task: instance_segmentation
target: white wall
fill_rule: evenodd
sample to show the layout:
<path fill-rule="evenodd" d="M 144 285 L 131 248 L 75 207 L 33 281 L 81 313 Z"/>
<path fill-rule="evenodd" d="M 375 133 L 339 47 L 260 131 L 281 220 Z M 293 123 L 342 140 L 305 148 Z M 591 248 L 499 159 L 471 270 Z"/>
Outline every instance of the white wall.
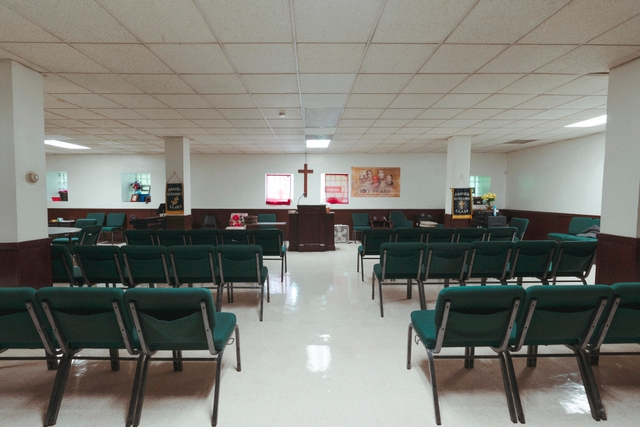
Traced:
<path fill-rule="evenodd" d="M 600 215 L 601 209 L 604 160 L 605 133 L 534 147 L 507 154 L 507 209 L 592 215 Z"/>
<path fill-rule="evenodd" d="M 309 175 L 308 198 L 299 200 L 301 204 L 320 204 L 320 181 L 322 173 L 351 173 L 351 166 L 388 167 L 401 167 L 401 196 L 397 198 L 370 198 L 350 197 L 349 205 L 333 205 L 334 209 L 400 208 L 409 209 L 443 209 L 446 167 L 446 154 L 423 153 L 419 154 L 373 154 L 343 155 L 309 154 L 306 159 L 307 166 L 315 172 Z M 305 155 L 205 155 L 193 154 L 191 160 L 192 208 L 241 208 L 254 209 L 265 208 L 264 177 L 266 173 L 290 173 L 294 175 L 294 207 L 303 191 L 303 175 L 297 172 L 305 163 Z M 68 171 L 69 202 L 48 202 L 49 208 L 150 208 L 149 204 L 121 202 L 121 173 L 150 172 L 152 177 L 152 206 L 157 206 L 162 200 L 165 181 L 164 156 L 157 155 L 47 155 L 47 171 Z M 504 202 L 506 154 L 473 154 L 471 160 L 471 174 L 492 176 L 492 190 L 498 194 L 498 207 Z M 291 208 L 283 205 L 282 210 Z"/>

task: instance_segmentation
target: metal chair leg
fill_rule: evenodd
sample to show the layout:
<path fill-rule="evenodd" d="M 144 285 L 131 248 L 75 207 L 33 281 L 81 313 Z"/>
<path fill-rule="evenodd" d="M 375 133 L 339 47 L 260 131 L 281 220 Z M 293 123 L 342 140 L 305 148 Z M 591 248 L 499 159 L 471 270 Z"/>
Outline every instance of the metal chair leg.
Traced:
<path fill-rule="evenodd" d="M 529 345 L 527 349 L 527 367 L 536 367 L 537 365 L 537 356 L 536 358 L 538 346 L 536 345 Z"/>
<path fill-rule="evenodd" d="M 578 360 L 578 364 L 580 369 L 584 387 L 591 407 L 592 416 L 596 421 L 605 420 L 607 419 L 598 389 L 596 381 L 590 366 L 587 354 L 584 350 L 573 350 Z"/>
<path fill-rule="evenodd" d="M 136 427 L 140 424 L 141 413 L 144 399 L 144 395 L 146 387 L 147 378 L 149 363 L 152 356 L 146 356 L 143 364 L 141 376 L 140 380 L 139 391 L 138 396 L 136 401 L 135 412 L 133 423 L 133 426 Z"/>
<path fill-rule="evenodd" d="M 522 407 L 521 398 L 520 400 L 519 390 L 511 356 L 508 350 L 504 351 L 503 356 L 507 365 L 508 372 L 515 406 L 517 416 L 519 422 L 523 424 L 525 423 L 525 419 Z"/>
<path fill-rule="evenodd" d="M 436 425 L 441 425 L 440 409 L 439 408 L 438 396 L 436 380 L 436 376 L 434 364 L 434 358 L 432 350 L 427 349 L 428 358 L 429 362 L 429 367 L 432 390 L 433 399 L 434 405 L 434 412 L 436 420 Z"/>
<path fill-rule="evenodd" d="M 116 371 L 120 370 L 119 350 L 117 349 L 109 349 L 110 360 L 111 364 L 111 370 Z"/>
<path fill-rule="evenodd" d="M 240 372 L 241 370 L 241 362 L 240 343 L 239 328 L 236 324 L 235 328 L 235 339 L 236 353 L 237 371 Z"/>
<path fill-rule="evenodd" d="M 174 350 L 172 351 L 173 363 L 173 370 L 176 372 L 182 372 L 183 370 L 182 351 L 178 350 Z"/>
<path fill-rule="evenodd" d="M 133 386 L 131 394 L 128 412 L 126 422 L 126 427 L 129 427 L 133 425 L 137 403 L 139 396 L 139 392 L 142 374 L 145 356 L 144 354 L 140 354 L 136 365 L 136 369 Z"/>
<path fill-rule="evenodd" d="M 56 375 L 44 424 L 46 426 L 51 426 L 56 424 L 57 419 L 69 374 L 72 360 L 72 356 L 66 354 L 62 356 Z"/>
<path fill-rule="evenodd" d="M 465 352 L 464 367 L 467 369 L 473 369 L 474 367 L 474 360 L 475 348 L 473 347 L 465 347 Z"/>
<path fill-rule="evenodd" d="M 503 383 L 507 400 L 508 407 L 511 421 L 514 423 L 518 422 L 516 414 L 514 401 L 513 398 L 513 394 L 511 388 L 511 383 L 506 362 L 503 353 L 500 353 L 499 356 Z"/>
<path fill-rule="evenodd" d="M 407 364 L 406 366 L 407 370 L 411 370 L 411 360 L 412 340 L 413 330 L 413 326 L 410 322 L 408 329 L 408 334 L 407 355 Z"/>
<path fill-rule="evenodd" d="M 383 304 L 382 282 L 381 280 L 380 280 L 378 280 L 379 288 L 380 306 L 380 311 L 381 317 L 384 317 Z"/>
<path fill-rule="evenodd" d="M 408 279 L 407 288 L 407 299 L 412 299 L 412 280 L 410 279 Z"/>
<path fill-rule="evenodd" d="M 217 426 L 218 406 L 219 397 L 221 374 L 221 366 L 222 358 L 224 350 L 223 350 L 218 353 L 216 363 L 216 375 L 214 389 L 213 413 L 212 416 L 212 426 Z"/>

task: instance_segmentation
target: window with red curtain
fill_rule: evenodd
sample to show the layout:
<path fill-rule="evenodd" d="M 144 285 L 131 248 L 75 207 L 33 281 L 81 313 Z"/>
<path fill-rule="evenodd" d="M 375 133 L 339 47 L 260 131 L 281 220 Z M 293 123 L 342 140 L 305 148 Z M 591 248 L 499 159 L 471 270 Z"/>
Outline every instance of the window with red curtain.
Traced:
<path fill-rule="evenodd" d="M 324 187 L 325 199 L 327 204 L 349 204 L 349 174 L 325 174 Z"/>
<path fill-rule="evenodd" d="M 291 205 L 292 185 L 292 174 L 266 174 L 265 183 L 266 204 L 273 205 Z"/>

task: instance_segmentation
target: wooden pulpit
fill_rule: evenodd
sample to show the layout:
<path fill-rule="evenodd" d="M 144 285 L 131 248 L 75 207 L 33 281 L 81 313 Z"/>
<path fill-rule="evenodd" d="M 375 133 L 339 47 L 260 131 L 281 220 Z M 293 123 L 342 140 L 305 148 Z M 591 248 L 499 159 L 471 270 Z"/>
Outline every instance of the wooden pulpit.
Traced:
<path fill-rule="evenodd" d="M 298 251 L 324 251 L 335 250 L 334 239 L 334 213 L 327 213 L 325 205 L 298 205 L 298 209 L 296 213 L 289 213 L 290 234 L 289 239 L 289 250 Z"/>

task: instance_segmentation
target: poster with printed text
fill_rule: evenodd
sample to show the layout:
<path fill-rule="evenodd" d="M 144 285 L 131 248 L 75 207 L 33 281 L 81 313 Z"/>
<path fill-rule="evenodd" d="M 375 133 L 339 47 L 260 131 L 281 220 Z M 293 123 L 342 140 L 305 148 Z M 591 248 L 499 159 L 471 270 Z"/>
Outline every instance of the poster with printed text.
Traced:
<path fill-rule="evenodd" d="M 400 182 L 401 176 L 399 167 L 351 167 L 351 193 L 352 197 L 400 197 Z"/>

